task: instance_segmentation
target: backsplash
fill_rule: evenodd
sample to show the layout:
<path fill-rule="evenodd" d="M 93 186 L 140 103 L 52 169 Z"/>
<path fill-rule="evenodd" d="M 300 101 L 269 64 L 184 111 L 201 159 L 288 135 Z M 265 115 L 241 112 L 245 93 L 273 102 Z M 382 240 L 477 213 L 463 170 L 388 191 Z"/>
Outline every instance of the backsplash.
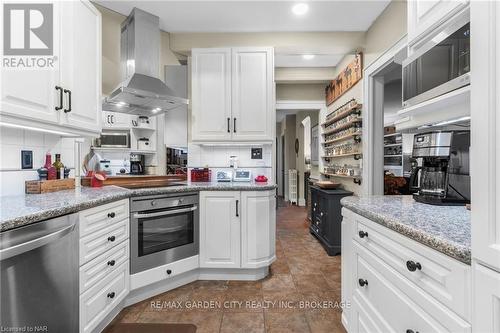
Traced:
<path fill-rule="evenodd" d="M 188 169 L 207 167 L 212 169 L 212 180 L 215 180 L 215 173 L 219 170 L 230 170 L 230 156 L 237 156 L 238 160 L 237 164 L 238 168 L 250 169 L 252 173 L 252 179 L 259 175 L 264 175 L 270 179 L 274 178 L 272 174 L 272 144 L 262 145 L 229 145 L 225 144 L 215 145 L 201 145 L 190 143 L 188 145 Z M 251 148 L 262 148 L 262 159 L 251 159 Z"/>
<path fill-rule="evenodd" d="M 24 181 L 38 179 L 36 170 L 45 163 L 45 156 L 48 151 L 53 155 L 53 161 L 56 153 L 61 154 L 61 160 L 64 165 L 70 168 L 74 168 L 74 138 L 63 138 L 58 135 L 20 129 L 15 128 L 1 127 L 0 130 L 0 196 L 24 194 Z M 25 170 L 21 170 L 21 150 L 29 150 L 33 151 L 33 169 Z M 73 176 L 73 169 L 70 175 Z"/>

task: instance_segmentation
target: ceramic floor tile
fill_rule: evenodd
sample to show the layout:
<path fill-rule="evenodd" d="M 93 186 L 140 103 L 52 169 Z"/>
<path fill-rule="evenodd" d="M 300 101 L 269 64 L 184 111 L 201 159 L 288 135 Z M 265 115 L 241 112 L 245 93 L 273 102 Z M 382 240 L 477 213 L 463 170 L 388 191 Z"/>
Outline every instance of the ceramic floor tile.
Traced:
<path fill-rule="evenodd" d="M 306 318 L 304 313 L 277 312 L 264 312 L 265 320 L 266 332 L 271 333 L 305 333 L 310 332 L 309 326 Z"/>
<path fill-rule="evenodd" d="M 264 317 L 264 313 L 224 313 L 220 330 L 221 333 L 265 333 Z"/>
<path fill-rule="evenodd" d="M 295 290 L 295 285 L 291 274 L 273 274 L 265 278 L 262 283 L 262 291 L 286 291 Z"/>

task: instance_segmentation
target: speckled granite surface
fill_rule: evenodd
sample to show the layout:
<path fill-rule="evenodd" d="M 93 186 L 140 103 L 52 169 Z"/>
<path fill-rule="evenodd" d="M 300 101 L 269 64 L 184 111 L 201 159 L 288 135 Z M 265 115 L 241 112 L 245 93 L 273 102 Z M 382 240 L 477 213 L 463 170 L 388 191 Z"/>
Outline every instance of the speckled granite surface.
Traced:
<path fill-rule="evenodd" d="M 102 188 L 95 188 L 83 187 L 79 189 L 42 194 L 34 194 L 14 196 L 6 196 L 0 197 L 0 232 L 26 225 L 36 222 L 72 213 L 110 202 L 134 196 L 152 195 L 170 193 L 177 193 L 208 190 L 237 191 L 271 190 L 276 188 L 276 185 L 247 183 L 187 183 L 184 185 L 154 188 L 134 189 L 131 190 L 115 186 L 106 186 Z"/>
<path fill-rule="evenodd" d="M 464 206 L 436 206 L 419 203 L 413 200 L 412 196 L 369 196 L 363 197 L 351 196 L 341 199 L 342 205 L 356 213 L 387 227 L 408 237 L 460 261 L 470 265 L 471 259 L 471 231 L 470 212 Z"/>

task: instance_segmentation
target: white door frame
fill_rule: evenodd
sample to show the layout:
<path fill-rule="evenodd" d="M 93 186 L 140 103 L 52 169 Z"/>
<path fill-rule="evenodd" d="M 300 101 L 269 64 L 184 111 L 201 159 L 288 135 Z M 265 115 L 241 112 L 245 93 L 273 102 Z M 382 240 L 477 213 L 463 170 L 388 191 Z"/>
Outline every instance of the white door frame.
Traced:
<path fill-rule="evenodd" d="M 302 111 L 319 110 L 318 118 L 320 124 L 322 120 L 320 116 L 322 114 L 326 114 L 327 108 L 325 100 L 313 100 L 309 101 L 299 100 L 276 100 L 276 111 L 281 110 L 300 110 Z M 305 200 L 303 196 L 301 198 L 299 190 L 298 197 L 298 202 L 305 204 Z M 287 196 L 286 189 L 288 188 L 287 184 L 283 184 L 284 194 L 286 198 Z M 288 181 L 288 175 L 285 169 L 285 183 L 289 182 Z M 322 151 L 321 142 L 319 148 L 320 156 Z M 321 168 L 321 165 L 318 167 Z"/>
<path fill-rule="evenodd" d="M 382 175 L 384 171 L 383 160 L 383 81 L 376 77 L 381 71 L 393 61 L 394 57 L 402 50 L 407 47 L 407 37 L 406 35 L 391 47 L 367 67 L 364 69 L 363 92 L 363 111 L 362 115 L 363 125 L 363 134 L 362 138 L 363 144 L 363 169 L 362 173 L 363 177 L 362 193 L 365 195 L 380 195 L 384 193 L 384 184 Z"/>

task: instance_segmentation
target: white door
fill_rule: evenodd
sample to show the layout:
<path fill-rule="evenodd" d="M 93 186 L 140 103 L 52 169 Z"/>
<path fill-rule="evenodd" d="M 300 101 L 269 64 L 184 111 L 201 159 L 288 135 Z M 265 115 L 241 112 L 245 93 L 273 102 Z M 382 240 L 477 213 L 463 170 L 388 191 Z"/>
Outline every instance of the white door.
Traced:
<path fill-rule="evenodd" d="M 61 64 L 62 78 L 62 85 L 65 90 L 65 101 L 63 125 L 97 133 L 101 131 L 101 32 L 101 16 L 99 12 L 89 1 L 83 0 L 62 2 L 63 9 L 62 36 L 61 44 L 62 48 Z"/>
<path fill-rule="evenodd" d="M 59 67 L 56 62 L 54 69 L 41 70 L 19 69 L 4 69 L 2 66 L 1 79 L 1 101 L 0 114 L 49 123 L 56 124 L 59 122 L 59 117 L 62 110 L 55 110 L 59 103 L 60 90 L 56 90 L 56 86 L 59 86 Z M 60 20 L 61 22 L 60 7 L 61 3 L 57 1 L 45 1 L 53 4 L 53 14 L 54 19 L 53 26 L 54 32 L 53 53 L 55 57 L 60 58 L 60 45 L 58 42 L 60 39 Z M 3 5 L 0 14 L 3 18 Z"/>
<path fill-rule="evenodd" d="M 474 313 L 472 325 L 474 332 L 500 333 L 500 272 L 494 271 L 484 266 L 477 264 L 473 264 L 473 271 L 474 289 L 473 293 L 474 297 L 474 301 L 473 305 Z"/>
<path fill-rule="evenodd" d="M 469 2 L 466 0 L 459 1 L 439 0 L 413 0 L 408 2 L 407 8 L 408 12 L 408 43 L 410 45 L 419 40 L 426 33 L 437 27 L 440 24 L 464 7 Z"/>
<path fill-rule="evenodd" d="M 276 206 L 275 191 L 241 191 L 241 246 L 242 268 L 256 268 L 269 266 L 275 257 L 276 227 Z"/>
<path fill-rule="evenodd" d="M 231 48 L 192 49 L 192 90 L 191 94 L 192 110 L 191 115 L 192 133 L 192 140 L 212 140 L 217 141 L 230 140 L 232 128 L 231 119 Z"/>
<path fill-rule="evenodd" d="M 500 148 L 499 135 L 500 125 L 499 121 L 500 101 L 498 93 L 500 86 L 500 62 L 499 58 L 500 32 L 500 3 L 493 1 L 471 1 L 471 26 L 473 30 L 474 38 L 471 38 L 471 67 L 474 71 L 473 76 L 478 79 L 471 86 L 471 150 L 470 154 L 471 172 L 471 196 L 472 253 L 472 257 L 500 271 L 500 215 L 498 211 L 500 204 L 500 185 L 499 181 L 500 167 L 498 160 L 500 156 Z"/>
<path fill-rule="evenodd" d="M 233 138 L 237 140 L 273 140 L 273 127 L 275 127 L 274 114 L 274 97 L 273 93 L 274 79 L 273 48 L 260 48 L 251 47 L 247 48 L 232 48 L 232 126 Z"/>
<path fill-rule="evenodd" d="M 239 268 L 241 263 L 240 256 L 240 246 L 241 242 L 240 231 L 241 230 L 240 223 L 241 206 L 240 201 L 240 192 L 236 191 L 202 191 L 200 194 L 200 267 L 221 268 Z"/>

